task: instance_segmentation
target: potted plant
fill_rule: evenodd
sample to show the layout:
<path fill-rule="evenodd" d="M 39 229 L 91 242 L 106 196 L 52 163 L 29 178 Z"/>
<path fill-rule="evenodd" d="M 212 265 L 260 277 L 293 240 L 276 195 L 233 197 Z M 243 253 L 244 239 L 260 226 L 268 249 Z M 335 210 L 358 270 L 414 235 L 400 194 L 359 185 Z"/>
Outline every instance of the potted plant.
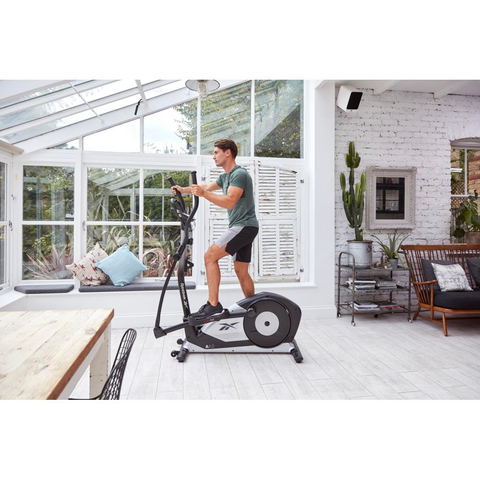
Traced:
<path fill-rule="evenodd" d="M 400 234 L 397 237 L 397 231 L 395 230 L 393 237 L 388 234 L 388 245 L 384 243 L 376 236 L 372 235 L 377 241 L 387 258 L 392 268 L 398 268 L 398 263 L 399 259 L 404 268 L 406 268 L 404 263 L 399 255 L 399 251 L 401 247 L 404 242 L 410 235 L 405 235 L 402 239 Z"/>
<path fill-rule="evenodd" d="M 480 217 L 478 214 L 478 206 L 477 202 L 478 198 L 478 194 L 475 189 L 474 195 L 471 195 L 461 202 L 460 206 L 456 213 L 455 220 L 455 226 L 452 235 L 455 238 L 460 239 L 464 239 L 466 243 L 471 243 L 476 244 L 480 243 Z"/>
<path fill-rule="evenodd" d="M 366 174 L 364 171 L 360 177 L 360 182 L 355 184 L 355 171 L 360 165 L 361 158 L 355 150 L 354 141 L 349 142 L 349 148 L 348 152 L 345 156 L 346 164 L 350 170 L 349 175 L 349 185 L 347 190 L 345 173 L 340 172 L 340 183 L 342 190 L 342 198 L 345 212 L 350 228 L 354 229 L 355 233 L 355 240 L 348 240 L 348 252 L 354 255 L 356 268 L 369 268 L 372 263 L 372 240 L 363 240 L 363 231 L 362 227 L 364 211 L 364 205 L 366 182 Z M 349 254 L 349 265 L 353 264 L 352 258 Z"/>

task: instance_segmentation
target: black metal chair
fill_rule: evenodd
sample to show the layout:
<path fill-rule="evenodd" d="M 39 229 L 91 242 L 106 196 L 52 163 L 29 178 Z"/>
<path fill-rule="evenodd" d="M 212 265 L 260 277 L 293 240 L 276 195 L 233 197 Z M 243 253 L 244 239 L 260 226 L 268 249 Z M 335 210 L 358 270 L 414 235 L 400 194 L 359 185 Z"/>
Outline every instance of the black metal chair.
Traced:
<path fill-rule="evenodd" d="M 128 329 L 124 334 L 122 338 L 110 373 L 100 394 L 89 400 L 119 400 L 120 396 L 123 379 L 128 359 L 137 335 L 136 329 Z M 70 400 L 81 400 L 74 398 L 70 398 Z"/>

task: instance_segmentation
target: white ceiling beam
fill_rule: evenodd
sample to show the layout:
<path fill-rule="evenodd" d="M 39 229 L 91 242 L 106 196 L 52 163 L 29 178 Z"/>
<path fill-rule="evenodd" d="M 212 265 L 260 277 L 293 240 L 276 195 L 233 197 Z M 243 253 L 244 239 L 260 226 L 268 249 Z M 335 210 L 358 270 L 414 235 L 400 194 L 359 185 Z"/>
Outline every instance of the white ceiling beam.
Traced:
<path fill-rule="evenodd" d="M 148 101 L 146 97 L 140 80 L 135 80 L 136 84 L 137 84 L 138 92 L 139 92 L 142 99 L 144 103 L 148 103 L 146 102 Z"/>
<path fill-rule="evenodd" d="M 24 152 L 23 151 L 22 149 L 15 146 L 9 144 L 0 140 L 0 151 L 5 151 L 11 154 L 15 155 L 19 155 Z"/>
<path fill-rule="evenodd" d="M 314 86 L 315 84 L 315 89 L 323 87 L 328 81 L 329 80 L 316 80 Z"/>
<path fill-rule="evenodd" d="M 461 81 L 453 81 L 449 82 L 441 88 L 435 92 L 434 91 L 433 96 L 436 100 L 437 99 L 452 93 L 458 89 L 466 83 L 468 82 L 463 80 Z"/>
<path fill-rule="evenodd" d="M 59 144 L 66 143 L 79 137 L 87 135 L 136 119 L 139 116 L 157 112 L 199 97 L 198 93 L 192 91 L 185 87 L 150 99 L 148 104 L 141 104 L 138 110 L 138 116 L 134 114 L 134 107 L 130 106 L 102 115 L 103 126 L 97 118 L 87 120 L 20 142 L 16 146 L 23 149 L 25 154 L 39 150 L 48 148 Z M 220 82 L 219 91 L 244 82 L 247 80 L 225 80 Z"/>
<path fill-rule="evenodd" d="M 375 95 L 379 95 L 386 91 L 391 89 L 394 86 L 400 82 L 400 80 L 385 80 L 387 81 L 383 81 L 378 85 L 374 88 L 374 93 Z"/>
<path fill-rule="evenodd" d="M 68 80 L 55 81 L 51 80 L 41 81 L 35 80 L 4 80 L 0 82 L 0 101 L 6 101 L 20 95 L 25 95 L 56 86 L 70 82 Z"/>
<path fill-rule="evenodd" d="M 27 122 L 0 131 L 0 136 L 5 137 L 8 135 L 17 133 L 24 130 L 69 116 L 84 112 L 90 108 L 86 105 L 82 104 L 77 106 L 49 115 Z M 138 92 L 137 88 L 133 88 L 90 102 L 89 104 L 93 109 L 137 94 Z M 145 89 L 146 92 L 166 85 L 174 82 L 176 80 L 159 80 L 148 85 Z"/>

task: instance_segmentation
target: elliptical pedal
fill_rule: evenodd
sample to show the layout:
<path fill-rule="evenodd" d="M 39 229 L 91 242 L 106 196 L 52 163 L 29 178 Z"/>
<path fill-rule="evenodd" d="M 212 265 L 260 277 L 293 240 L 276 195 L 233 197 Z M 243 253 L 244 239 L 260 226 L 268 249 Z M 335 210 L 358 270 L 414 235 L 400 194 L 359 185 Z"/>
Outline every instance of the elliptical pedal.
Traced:
<path fill-rule="evenodd" d="M 223 311 L 207 317 L 203 318 L 198 318 L 192 315 L 191 314 L 188 318 L 188 324 L 191 326 L 200 326 L 216 321 L 222 320 L 228 318 L 230 315 L 228 309 L 224 309 Z"/>

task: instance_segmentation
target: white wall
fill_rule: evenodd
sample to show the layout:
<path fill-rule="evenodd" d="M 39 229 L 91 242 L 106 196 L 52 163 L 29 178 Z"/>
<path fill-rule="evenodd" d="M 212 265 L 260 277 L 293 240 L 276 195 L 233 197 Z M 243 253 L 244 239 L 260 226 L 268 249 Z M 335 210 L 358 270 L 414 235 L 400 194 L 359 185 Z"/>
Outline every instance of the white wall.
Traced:
<path fill-rule="evenodd" d="M 450 243 L 450 141 L 459 138 L 480 136 L 480 97 L 452 95 L 434 99 L 432 94 L 390 91 L 375 96 L 372 90 L 363 90 L 364 94 L 359 109 L 355 112 L 346 113 L 336 107 L 335 156 L 336 172 L 335 176 L 336 194 L 335 208 L 336 254 L 347 249 L 347 240 L 355 238 L 345 218 L 338 177 L 341 171 L 347 172 L 345 161 L 349 141 L 354 141 L 362 160 L 358 171 L 362 172 L 369 166 L 394 167 L 417 166 L 416 189 L 416 226 L 406 243 L 435 244 Z M 380 248 L 374 243 L 374 260 L 380 259 Z M 382 240 L 387 238 L 387 233 L 371 232 L 379 235 Z M 368 230 L 363 237 L 369 239 Z"/>

